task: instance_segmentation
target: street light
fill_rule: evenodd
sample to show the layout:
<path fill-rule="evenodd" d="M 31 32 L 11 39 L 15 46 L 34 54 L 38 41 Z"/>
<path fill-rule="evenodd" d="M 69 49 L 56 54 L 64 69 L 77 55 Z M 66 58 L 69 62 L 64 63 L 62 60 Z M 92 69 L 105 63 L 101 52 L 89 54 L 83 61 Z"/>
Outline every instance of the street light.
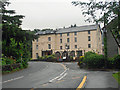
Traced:
<path fill-rule="evenodd" d="M 65 43 L 65 47 L 67 50 L 66 58 L 68 58 L 68 51 L 69 47 L 68 49 L 69 46 L 66 44 Z"/>

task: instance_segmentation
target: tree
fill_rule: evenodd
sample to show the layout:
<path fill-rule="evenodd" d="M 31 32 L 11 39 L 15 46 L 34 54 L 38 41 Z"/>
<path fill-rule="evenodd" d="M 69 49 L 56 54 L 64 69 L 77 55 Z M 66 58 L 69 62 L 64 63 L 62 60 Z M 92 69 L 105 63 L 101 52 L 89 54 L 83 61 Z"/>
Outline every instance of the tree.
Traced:
<path fill-rule="evenodd" d="M 85 21 L 93 22 L 100 23 L 100 24 L 104 22 L 104 15 L 105 13 L 106 21 L 106 25 L 108 23 L 115 18 L 118 17 L 118 12 L 119 2 L 118 2 L 115 0 L 111 1 L 107 1 L 103 2 L 103 1 L 96 2 L 96 0 L 90 0 L 90 2 L 83 2 L 77 1 L 73 1 L 72 4 L 76 6 L 80 6 L 82 9 L 82 14 L 86 17 L 87 16 L 88 17 Z"/>
<path fill-rule="evenodd" d="M 1 16 L 2 14 L 2 53 L 5 54 L 3 55 L 7 57 L 11 57 L 11 56 L 15 58 L 15 59 L 19 61 L 16 62 L 20 62 L 21 57 L 21 53 L 23 55 L 23 59 L 22 59 L 26 64 L 29 59 L 30 61 L 31 55 L 31 51 L 32 43 L 31 45 L 32 40 L 36 38 L 35 34 L 34 36 L 35 32 L 25 30 L 21 30 L 23 29 L 19 27 L 22 25 L 22 19 L 25 17 L 22 15 L 15 15 L 14 16 L 15 12 L 14 10 L 7 10 L 6 7 L 7 6 L 11 3 L 6 0 L 3 1 L 0 1 L 0 7 L 1 5 L 0 11 L 3 11 L 1 12 L 0 13 Z"/>

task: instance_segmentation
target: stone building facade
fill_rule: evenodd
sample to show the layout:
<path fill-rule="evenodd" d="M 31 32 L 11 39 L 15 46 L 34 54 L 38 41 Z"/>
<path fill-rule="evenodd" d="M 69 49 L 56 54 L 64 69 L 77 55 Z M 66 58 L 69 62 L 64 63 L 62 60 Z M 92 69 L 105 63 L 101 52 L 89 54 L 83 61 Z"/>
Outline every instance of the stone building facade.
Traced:
<path fill-rule="evenodd" d="M 102 44 L 101 31 L 99 25 L 88 25 L 84 26 L 80 26 L 65 28 L 60 29 L 56 30 L 40 31 L 35 35 L 39 35 L 39 38 L 33 41 L 32 42 L 32 59 L 36 59 L 39 55 L 39 57 L 47 55 L 55 54 L 61 57 L 65 57 L 67 55 L 75 57 L 83 56 L 85 53 L 86 52 L 91 51 L 95 52 L 99 54 L 103 54 L 102 49 Z"/>

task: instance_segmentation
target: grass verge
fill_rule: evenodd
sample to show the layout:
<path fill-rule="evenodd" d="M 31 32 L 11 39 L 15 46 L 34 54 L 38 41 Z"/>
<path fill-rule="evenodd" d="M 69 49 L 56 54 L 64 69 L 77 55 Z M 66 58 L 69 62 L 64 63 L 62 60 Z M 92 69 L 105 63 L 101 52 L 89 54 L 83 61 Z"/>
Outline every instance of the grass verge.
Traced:
<path fill-rule="evenodd" d="M 117 73 L 114 73 L 113 76 L 118 82 L 120 86 L 120 72 Z"/>

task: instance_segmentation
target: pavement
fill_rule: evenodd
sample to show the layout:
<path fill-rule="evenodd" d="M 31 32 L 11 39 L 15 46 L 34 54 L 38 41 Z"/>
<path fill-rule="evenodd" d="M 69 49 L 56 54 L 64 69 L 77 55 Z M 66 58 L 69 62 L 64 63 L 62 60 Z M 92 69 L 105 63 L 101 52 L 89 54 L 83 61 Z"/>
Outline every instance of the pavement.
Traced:
<path fill-rule="evenodd" d="M 29 62 L 29 67 L 26 69 L 22 70 L 18 72 L 13 73 L 5 75 L 3 75 L 2 79 L 3 79 L 1 83 L 2 83 L 3 90 L 7 90 L 4 88 L 13 88 L 10 90 L 16 90 L 16 88 L 19 90 L 21 90 L 17 88 L 21 88 L 23 90 L 23 88 L 26 90 L 42 90 L 43 88 L 46 89 L 66 89 L 70 90 L 69 89 L 75 90 L 82 85 L 82 89 L 84 90 L 88 89 L 94 90 L 99 88 L 100 89 L 110 90 L 113 89 L 118 88 L 118 84 L 117 82 L 112 76 L 113 72 L 114 73 L 118 71 L 93 71 L 82 69 L 80 69 L 76 62 L 65 62 L 61 63 L 43 62 Z M 86 78 L 88 79 L 83 80 L 86 75 Z M 83 81 L 83 85 L 81 84 Z"/>

